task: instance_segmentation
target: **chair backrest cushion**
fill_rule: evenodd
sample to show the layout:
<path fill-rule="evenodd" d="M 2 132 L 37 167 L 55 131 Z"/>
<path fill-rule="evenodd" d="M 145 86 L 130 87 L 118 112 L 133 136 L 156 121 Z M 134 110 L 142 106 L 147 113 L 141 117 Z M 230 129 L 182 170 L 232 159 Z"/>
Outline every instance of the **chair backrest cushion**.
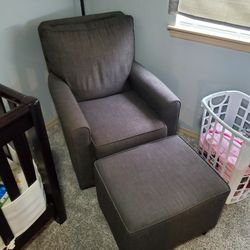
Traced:
<path fill-rule="evenodd" d="M 67 83 L 78 101 L 82 101 L 106 96 L 122 92 L 126 87 L 126 81 L 129 75 L 134 57 L 134 40 L 133 17 L 125 15 L 120 12 L 111 12 L 113 13 L 100 14 L 83 17 L 78 17 L 42 22 L 39 27 L 39 32 L 48 69 Z"/>

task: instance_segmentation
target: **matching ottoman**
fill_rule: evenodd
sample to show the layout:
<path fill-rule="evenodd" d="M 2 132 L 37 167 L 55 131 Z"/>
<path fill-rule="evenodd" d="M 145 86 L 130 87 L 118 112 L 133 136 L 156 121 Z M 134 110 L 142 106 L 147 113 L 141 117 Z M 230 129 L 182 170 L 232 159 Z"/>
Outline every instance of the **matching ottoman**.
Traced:
<path fill-rule="evenodd" d="M 226 199 L 229 193 L 229 187 L 219 176 L 215 171 L 211 168 L 181 139 L 177 136 L 173 136 L 147 144 L 95 161 L 95 167 L 96 185 L 99 204 L 109 224 L 113 234 L 120 249 L 133 250 L 153 250 L 170 249 L 207 231 L 216 225 Z"/>

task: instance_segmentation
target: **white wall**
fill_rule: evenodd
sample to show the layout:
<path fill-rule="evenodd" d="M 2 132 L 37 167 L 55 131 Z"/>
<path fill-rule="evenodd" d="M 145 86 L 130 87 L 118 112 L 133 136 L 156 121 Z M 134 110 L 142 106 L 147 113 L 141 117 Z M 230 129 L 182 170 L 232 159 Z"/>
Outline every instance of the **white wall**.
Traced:
<path fill-rule="evenodd" d="M 0 0 L 0 83 L 20 91 L 25 94 L 38 97 L 42 105 L 43 113 L 46 121 L 48 122 L 54 119 L 56 115 L 47 87 L 47 72 L 45 63 L 41 48 L 40 41 L 38 35 L 37 28 L 40 22 L 44 20 L 80 15 L 79 0 Z"/>
<path fill-rule="evenodd" d="M 200 104 L 202 97 L 214 92 L 222 90 L 237 89 L 250 94 L 250 54 L 246 53 L 185 40 L 171 38 L 167 29 L 167 25 L 170 18 L 167 12 L 168 4 L 168 0 L 86 0 L 86 10 L 87 14 L 116 10 L 120 10 L 132 15 L 135 21 L 136 51 L 136 59 L 142 63 L 153 72 L 173 90 L 178 95 L 182 102 L 181 121 L 181 126 L 198 131 L 201 114 Z"/>

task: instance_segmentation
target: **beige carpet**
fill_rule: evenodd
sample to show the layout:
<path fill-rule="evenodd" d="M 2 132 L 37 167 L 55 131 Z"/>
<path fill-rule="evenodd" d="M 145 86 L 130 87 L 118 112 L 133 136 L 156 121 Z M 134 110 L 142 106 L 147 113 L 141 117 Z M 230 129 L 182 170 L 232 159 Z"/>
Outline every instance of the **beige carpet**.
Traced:
<path fill-rule="evenodd" d="M 59 180 L 62 190 L 65 202 L 68 219 L 62 226 L 52 221 L 37 237 L 26 246 L 27 250 L 39 249 L 40 250 L 50 249 L 57 250 L 66 250 L 71 249 L 78 250 L 109 250 L 118 249 L 107 223 L 98 205 L 95 188 L 88 189 L 83 191 L 79 189 L 77 183 L 68 154 L 60 127 L 56 125 L 48 131 L 52 149 L 56 164 Z M 222 215 L 216 227 L 204 236 L 201 236 L 178 247 L 177 250 L 200 250 L 198 249 L 225 250 L 245 250 L 250 249 L 250 198 L 234 205 L 229 205 L 225 207 Z"/>

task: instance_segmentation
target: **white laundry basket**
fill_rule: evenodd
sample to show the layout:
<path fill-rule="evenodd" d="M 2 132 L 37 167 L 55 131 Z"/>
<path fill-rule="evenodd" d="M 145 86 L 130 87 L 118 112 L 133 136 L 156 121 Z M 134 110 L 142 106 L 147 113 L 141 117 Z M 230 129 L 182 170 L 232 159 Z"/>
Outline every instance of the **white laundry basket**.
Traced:
<path fill-rule="evenodd" d="M 199 141 L 200 153 L 210 166 L 212 166 L 229 185 L 231 189 L 231 191 L 226 202 L 226 204 L 234 203 L 242 200 L 250 196 L 250 96 L 238 91 L 223 91 L 205 97 L 202 101 L 202 106 L 204 109 Z"/>

